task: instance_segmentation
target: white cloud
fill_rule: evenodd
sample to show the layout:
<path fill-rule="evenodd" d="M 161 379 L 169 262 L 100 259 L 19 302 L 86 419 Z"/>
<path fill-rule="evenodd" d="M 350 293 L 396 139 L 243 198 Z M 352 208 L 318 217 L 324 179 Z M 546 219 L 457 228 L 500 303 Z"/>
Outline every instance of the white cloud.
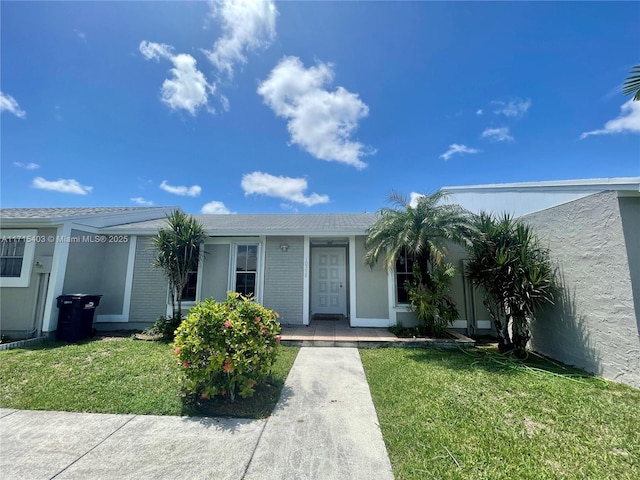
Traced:
<path fill-rule="evenodd" d="M 410 206 L 415 208 L 417 205 L 420 198 L 424 197 L 424 195 L 416 192 L 411 192 L 410 195 L 410 200 L 409 204 Z"/>
<path fill-rule="evenodd" d="M 151 206 L 154 204 L 153 201 L 147 200 L 141 197 L 132 197 L 134 198 L 130 198 L 130 201 L 139 205 L 146 206 Z"/>
<path fill-rule="evenodd" d="M 483 111 L 482 109 L 478 109 L 476 112 L 476 115 L 480 116 L 483 115 Z"/>
<path fill-rule="evenodd" d="M 478 149 L 468 147 L 464 145 L 458 144 L 452 144 L 447 151 L 439 156 L 447 162 L 453 155 L 461 153 L 465 153 L 472 154 L 479 153 Z"/>
<path fill-rule="evenodd" d="M 279 198 L 308 206 L 330 202 L 328 195 L 320 195 L 315 193 L 305 196 L 304 193 L 308 187 L 306 179 L 280 176 L 275 176 L 261 172 L 252 172 L 254 173 L 244 175 L 242 179 L 241 184 L 246 196 L 252 194 L 259 194 Z"/>
<path fill-rule="evenodd" d="M 515 99 L 508 102 L 500 101 L 492 101 L 491 103 L 497 106 L 493 113 L 504 115 L 508 117 L 520 117 L 524 115 L 528 110 L 532 104 L 530 99 L 522 100 L 524 99 Z"/>
<path fill-rule="evenodd" d="M 79 39 L 85 44 L 88 44 L 85 33 L 80 31 L 76 29 L 74 29 L 74 32 Z"/>
<path fill-rule="evenodd" d="M 276 18 L 278 14 L 275 4 L 272 0 L 215 0 L 210 3 L 212 17 L 220 19 L 223 35 L 215 43 L 211 51 L 205 50 L 205 54 L 217 69 L 225 74 L 230 78 L 233 76 L 233 69 L 235 64 L 247 62 L 246 52 L 268 47 L 276 36 Z"/>
<path fill-rule="evenodd" d="M 629 100 L 621 106 L 621 114 L 616 118 L 605 123 L 604 128 L 582 133 L 579 139 L 583 139 L 589 136 L 594 135 L 628 133 L 640 133 L 640 102 Z"/>
<path fill-rule="evenodd" d="M 483 131 L 481 136 L 484 138 L 487 138 L 493 141 L 502 142 L 513 142 L 514 138 L 509 131 L 509 127 L 502 127 L 498 128 L 488 128 Z"/>
<path fill-rule="evenodd" d="M 177 195 L 194 197 L 198 196 L 201 192 L 201 187 L 197 185 L 189 186 L 191 187 L 183 186 L 172 186 L 168 184 L 166 180 L 162 180 L 164 181 L 160 184 L 160 188 L 165 191 Z"/>
<path fill-rule="evenodd" d="M 208 105 L 208 96 L 215 93 L 215 85 L 207 82 L 203 73 L 196 68 L 196 59 L 189 54 L 173 54 L 173 46 L 146 41 L 142 41 L 139 46 L 139 50 L 147 60 L 164 58 L 172 62 L 174 66 L 171 70 L 173 77 L 164 81 L 162 87 L 162 101 L 169 106 L 172 110 L 185 109 L 193 116 L 200 107 L 204 107 L 213 114 L 213 108 Z"/>
<path fill-rule="evenodd" d="M 18 103 L 11 95 L 5 94 L 0 91 L 0 112 L 7 111 L 20 118 L 26 118 L 26 112 L 20 108 Z"/>
<path fill-rule="evenodd" d="M 225 206 L 223 202 L 216 201 L 212 201 L 205 204 L 202 208 L 200 213 L 207 214 L 231 214 L 232 212 Z"/>
<path fill-rule="evenodd" d="M 13 162 L 13 164 L 17 167 L 22 168 L 28 170 L 33 170 L 37 169 L 41 166 L 40 165 L 35 163 L 25 163 L 27 164 L 20 162 Z"/>
<path fill-rule="evenodd" d="M 32 187 L 34 188 L 72 194 L 85 195 L 91 192 L 93 188 L 92 186 L 84 186 L 74 179 L 59 179 L 55 181 L 49 181 L 41 177 L 35 177 L 32 183 Z"/>
<path fill-rule="evenodd" d="M 279 116 L 288 120 L 288 129 L 291 136 L 291 142 L 298 145 L 315 157 L 322 160 L 342 162 L 360 169 L 364 168 L 367 164 L 361 160 L 362 156 L 375 153 L 359 142 L 351 141 L 350 137 L 358 126 L 358 121 L 369 114 L 368 107 L 358 96 L 339 86 L 333 93 L 324 88 L 334 80 L 334 74 L 330 64 L 322 63 L 306 69 L 298 57 L 285 57 L 271 72 L 268 78 L 259 85 L 258 92 L 263 98 L 264 102 Z"/>

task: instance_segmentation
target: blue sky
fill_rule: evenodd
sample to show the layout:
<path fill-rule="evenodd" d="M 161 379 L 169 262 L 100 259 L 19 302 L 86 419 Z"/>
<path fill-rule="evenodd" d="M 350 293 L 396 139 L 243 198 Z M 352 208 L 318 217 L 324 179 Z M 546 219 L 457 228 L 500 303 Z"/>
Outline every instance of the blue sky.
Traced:
<path fill-rule="evenodd" d="M 634 2 L 210 2 L 1 2 L 1 201 L 3 207 L 177 205 L 190 213 L 363 212 L 383 207 L 390 191 L 427 193 L 444 186 L 604 177 L 640 176 L 640 104 L 620 94 L 621 84 L 640 57 L 640 3 Z"/>

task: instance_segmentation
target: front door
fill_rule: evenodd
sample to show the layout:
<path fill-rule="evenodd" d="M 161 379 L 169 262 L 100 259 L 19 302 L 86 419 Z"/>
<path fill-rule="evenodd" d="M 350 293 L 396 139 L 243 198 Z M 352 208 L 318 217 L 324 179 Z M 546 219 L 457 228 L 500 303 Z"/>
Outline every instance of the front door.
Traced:
<path fill-rule="evenodd" d="M 346 316 L 347 312 L 346 297 L 346 247 L 313 247 L 312 254 L 311 314 L 333 314 Z"/>

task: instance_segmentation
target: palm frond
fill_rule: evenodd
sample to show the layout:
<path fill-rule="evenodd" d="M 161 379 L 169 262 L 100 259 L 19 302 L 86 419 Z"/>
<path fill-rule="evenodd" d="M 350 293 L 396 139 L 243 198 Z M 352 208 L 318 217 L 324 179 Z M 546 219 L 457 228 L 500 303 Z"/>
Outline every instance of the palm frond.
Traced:
<path fill-rule="evenodd" d="M 633 101 L 640 101 L 640 64 L 633 67 L 629 75 L 625 81 L 623 85 L 622 93 L 625 95 L 635 94 L 634 95 Z"/>

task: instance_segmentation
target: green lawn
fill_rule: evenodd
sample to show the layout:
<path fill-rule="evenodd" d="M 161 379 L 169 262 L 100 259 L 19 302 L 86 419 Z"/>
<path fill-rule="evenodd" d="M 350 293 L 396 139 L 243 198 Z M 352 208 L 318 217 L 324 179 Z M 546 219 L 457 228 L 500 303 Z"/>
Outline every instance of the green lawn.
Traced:
<path fill-rule="evenodd" d="M 256 418 L 268 416 L 276 402 L 297 353 L 295 348 L 282 347 L 268 386 L 259 389 L 252 399 L 238 400 L 232 406 L 226 402 L 214 403 L 200 409 L 184 405 L 181 399 L 178 381 L 179 367 L 171 345 L 165 343 L 137 341 L 130 338 L 118 338 L 105 340 L 95 339 L 77 344 L 49 343 L 23 349 L 0 351 L 0 407 L 6 408 L 84 412 L 172 415 L 195 415 L 216 413 L 233 416 Z"/>
<path fill-rule="evenodd" d="M 579 372 L 536 358 L 520 364 L 494 353 L 479 350 L 455 351 L 394 349 L 360 350 L 360 352 L 396 479 L 556 479 L 560 478 L 625 479 L 640 479 L 640 391 L 617 384 L 607 383 L 596 377 L 586 377 Z"/>

